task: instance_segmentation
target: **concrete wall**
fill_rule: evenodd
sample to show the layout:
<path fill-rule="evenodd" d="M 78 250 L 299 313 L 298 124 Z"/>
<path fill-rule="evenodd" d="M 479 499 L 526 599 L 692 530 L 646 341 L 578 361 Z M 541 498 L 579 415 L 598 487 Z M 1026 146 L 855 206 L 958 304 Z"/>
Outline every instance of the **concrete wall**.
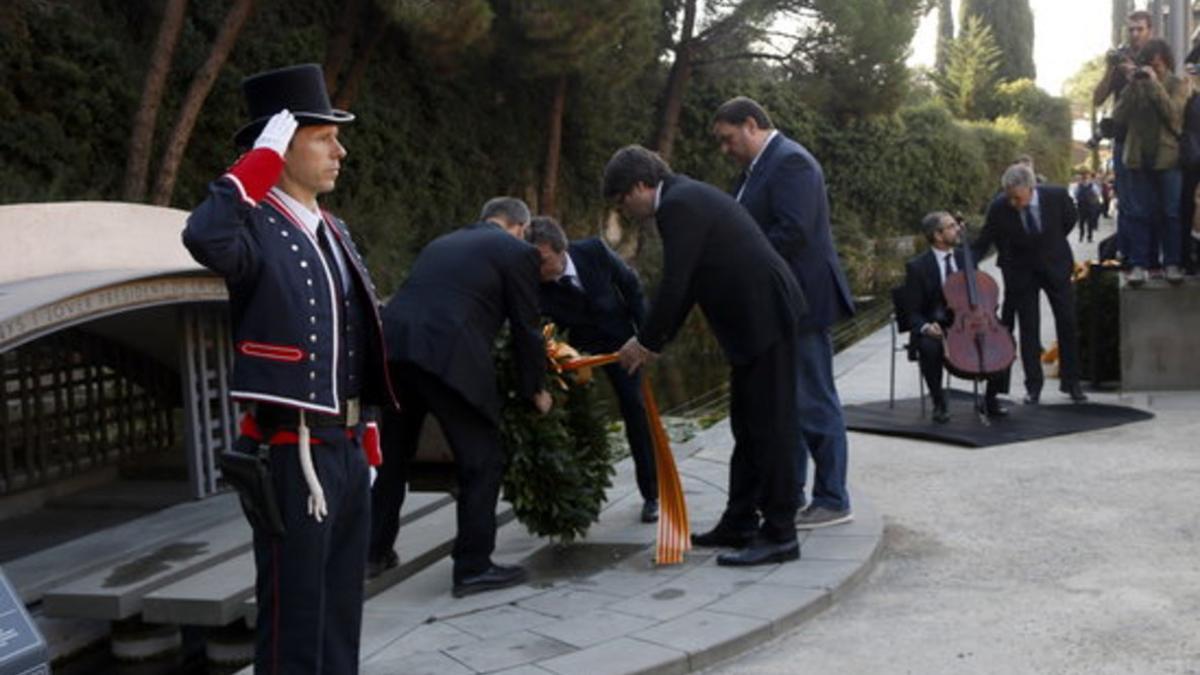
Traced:
<path fill-rule="evenodd" d="M 4 251 L 0 256 L 0 284 L 64 273 L 127 269 L 199 269 L 181 243 L 180 235 L 188 213 L 182 210 L 121 202 L 63 202 L 0 206 L 0 240 L 4 241 Z"/>
<path fill-rule="evenodd" d="M 1190 278 L 1182 286 L 1176 287 L 1159 280 L 1153 280 L 1138 290 L 1124 285 L 1120 292 L 1120 342 L 1122 378 L 1122 388 L 1129 391 L 1200 389 L 1200 279 Z"/>

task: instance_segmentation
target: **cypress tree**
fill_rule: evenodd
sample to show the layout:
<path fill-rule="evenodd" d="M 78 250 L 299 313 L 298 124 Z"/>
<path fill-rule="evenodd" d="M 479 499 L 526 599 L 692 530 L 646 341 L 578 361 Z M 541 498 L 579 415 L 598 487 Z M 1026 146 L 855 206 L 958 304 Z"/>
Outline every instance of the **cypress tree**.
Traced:
<path fill-rule="evenodd" d="M 959 19 L 960 25 L 964 25 L 967 17 L 978 16 L 983 25 L 989 28 L 1002 54 L 998 75 L 1003 81 L 1012 81 L 1023 78 L 1036 79 L 1036 69 L 1033 58 L 1034 33 L 1033 14 L 1028 0 L 962 0 Z"/>
<path fill-rule="evenodd" d="M 944 74 L 946 63 L 946 51 L 956 35 L 952 9 L 952 0 L 938 0 L 938 34 L 935 67 L 938 74 Z"/>

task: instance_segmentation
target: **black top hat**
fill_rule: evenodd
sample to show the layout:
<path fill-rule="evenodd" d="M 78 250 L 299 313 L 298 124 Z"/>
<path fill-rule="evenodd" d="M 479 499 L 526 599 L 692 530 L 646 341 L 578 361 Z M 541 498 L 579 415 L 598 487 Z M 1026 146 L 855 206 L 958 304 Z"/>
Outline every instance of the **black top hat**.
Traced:
<path fill-rule="evenodd" d="M 355 120 L 354 114 L 331 107 L 321 66 L 317 64 L 302 64 L 256 74 L 246 78 L 242 85 L 250 117 L 253 121 L 241 128 L 233 138 L 239 147 L 249 147 L 271 116 L 286 108 L 291 111 L 301 126 L 317 124 L 343 124 Z"/>

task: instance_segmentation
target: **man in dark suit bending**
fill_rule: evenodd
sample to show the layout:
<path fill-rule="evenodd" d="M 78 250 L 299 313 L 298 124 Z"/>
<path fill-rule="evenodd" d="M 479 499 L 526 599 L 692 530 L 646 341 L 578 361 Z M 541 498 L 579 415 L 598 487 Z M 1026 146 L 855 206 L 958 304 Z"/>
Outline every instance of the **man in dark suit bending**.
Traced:
<path fill-rule="evenodd" d="M 391 368 L 400 393 L 401 413 L 384 419 L 384 462 L 372 493 L 372 534 L 368 560 L 373 573 L 398 564 L 393 548 L 399 529 L 399 512 L 405 496 L 409 460 L 414 457 L 424 417 L 431 412 L 438 420 L 454 454 L 459 493 L 457 503 L 457 536 L 452 553 L 455 597 L 522 583 L 527 575 L 521 567 L 494 565 L 490 557 L 495 545 L 495 513 L 504 466 L 499 433 L 500 400 L 492 355 L 493 343 L 503 323 L 508 320 L 518 372 L 518 393 L 544 414 L 551 406 L 551 397 L 542 387 L 546 356 L 540 329 L 537 294 L 540 260 L 537 250 L 522 239 L 531 216 L 526 205 L 516 198 L 500 197 L 487 202 L 478 222 L 437 238 L 420 252 L 405 283 L 384 308 L 383 321 Z"/>
<path fill-rule="evenodd" d="M 642 285 L 635 272 L 598 238 L 590 238 L 568 243 L 562 227 L 552 218 L 539 216 L 532 219 L 525 238 L 538 249 L 542 257 L 542 281 L 540 295 L 542 312 L 568 333 L 568 339 L 573 346 L 586 352 L 600 354 L 616 351 L 639 329 L 646 315 Z M 640 520 L 649 523 L 658 520 L 658 496 L 655 461 L 642 391 L 642 373 L 628 374 L 617 364 L 611 364 L 603 368 L 613 388 L 624 423 L 626 436 L 634 462 L 637 484 L 643 500 Z"/>
<path fill-rule="evenodd" d="M 930 249 L 906 262 L 903 297 L 907 304 L 909 323 L 907 327 L 912 337 L 912 344 L 917 353 L 920 370 L 933 400 L 933 421 L 944 424 L 950 419 L 946 396 L 943 386 L 944 346 L 945 330 L 954 322 L 942 291 L 946 278 L 964 268 L 964 254 L 960 244 L 961 226 L 955 217 L 943 210 L 926 215 L 922 220 L 921 227 L 930 245 Z M 1009 411 L 998 403 L 997 395 L 1005 386 L 1005 377 L 988 377 L 984 412 L 990 417 L 1003 417 Z"/>
<path fill-rule="evenodd" d="M 794 521 L 798 503 L 796 464 L 799 430 L 796 418 L 796 328 L 805 310 L 804 296 L 790 271 L 745 210 L 726 194 L 711 186 L 674 173 L 658 155 L 640 146 L 629 146 L 615 153 L 604 170 L 604 194 L 631 220 L 656 220 L 663 246 L 663 276 L 641 331 L 620 349 L 621 364 L 632 373 L 653 359 L 676 334 L 694 304 L 698 303 L 731 365 L 730 416 L 735 443 L 730 465 L 729 497 L 724 514 L 713 530 L 692 537 L 695 545 L 741 547 L 717 558 L 720 565 L 755 565 L 796 559 L 800 556 Z"/>
<path fill-rule="evenodd" d="M 1002 176 L 1002 193 L 989 205 L 982 233 L 972 245 L 976 260 L 981 260 L 994 245 L 998 251 L 997 263 L 1002 272 L 1004 284 L 1003 317 L 1015 316 L 1020 326 L 1020 353 L 1025 376 L 1026 404 L 1038 404 L 1045 377 L 1041 365 L 1039 291 L 1045 292 L 1053 311 L 1059 348 L 1060 370 L 1060 389 L 1075 402 L 1087 401 L 1079 380 L 1078 345 L 1074 299 L 1071 283 L 1073 258 L 1067 237 L 1077 221 L 1077 210 L 1065 187 L 1039 185 L 1032 168 L 1019 163 L 1009 167 Z"/>
<path fill-rule="evenodd" d="M 750 98 L 738 97 L 721 104 L 714 116 L 713 130 L 722 151 L 745 169 L 732 191 L 794 274 L 810 308 L 796 332 L 797 354 L 798 415 L 802 432 L 799 442 L 798 479 L 802 495 L 807 476 L 806 461 L 810 454 L 815 468 L 811 502 L 797 517 L 797 527 L 809 529 L 846 523 L 854 518 L 846 482 L 848 459 L 847 434 L 832 368 L 833 348 L 829 329 L 839 319 L 854 314 L 852 297 L 834 245 L 823 168 L 805 148 L 776 130 L 764 108 Z"/>

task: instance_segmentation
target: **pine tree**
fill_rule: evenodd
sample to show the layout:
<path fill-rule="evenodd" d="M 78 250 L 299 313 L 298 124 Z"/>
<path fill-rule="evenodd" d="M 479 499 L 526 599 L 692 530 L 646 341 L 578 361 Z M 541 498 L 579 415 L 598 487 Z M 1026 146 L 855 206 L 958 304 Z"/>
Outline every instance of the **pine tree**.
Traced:
<path fill-rule="evenodd" d="M 941 96 L 954 115 L 961 119 L 974 119 L 980 117 L 983 105 L 994 91 L 1002 55 L 989 28 L 977 16 L 968 16 L 957 39 L 950 43 L 947 50 L 945 74 L 936 75 L 934 79 Z"/>
<path fill-rule="evenodd" d="M 535 83 L 544 93 L 546 104 L 546 139 L 541 183 L 536 207 L 540 213 L 558 216 L 560 210 L 557 198 L 564 123 L 571 85 L 587 73 L 611 84 L 641 72 L 645 63 L 653 59 L 653 36 L 657 5 L 653 0 L 611 0 L 593 3 L 576 3 L 559 0 L 493 0 L 499 22 L 499 32 L 515 70 L 523 80 Z"/>
<path fill-rule="evenodd" d="M 978 17 L 984 26 L 988 27 L 1002 55 L 997 72 L 1002 81 L 1013 81 L 1024 78 L 1036 79 L 1036 69 L 1033 57 L 1034 33 L 1033 14 L 1028 0 L 961 0 L 959 23 L 965 27 L 967 17 Z"/>
<path fill-rule="evenodd" d="M 821 110 L 831 113 L 840 120 L 894 112 L 900 105 L 908 89 L 909 72 L 904 62 L 920 18 L 927 5 L 921 0 L 811 0 L 810 4 L 816 18 L 811 29 L 800 39 L 806 44 L 803 53 L 795 62 L 808 100 Z"/>

